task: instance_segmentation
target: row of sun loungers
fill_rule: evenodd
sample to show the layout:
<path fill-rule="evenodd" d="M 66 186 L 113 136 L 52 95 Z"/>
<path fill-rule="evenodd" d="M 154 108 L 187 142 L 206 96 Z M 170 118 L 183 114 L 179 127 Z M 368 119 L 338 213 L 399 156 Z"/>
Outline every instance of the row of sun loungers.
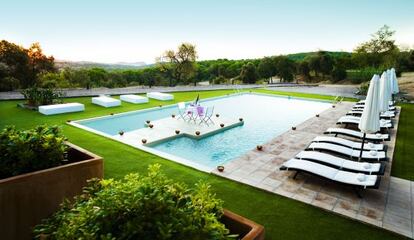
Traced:
<path fill-rule="evenodd" d="M 355 190 L 358 196 L 361 197 L 358 189 L 374 188 L 375 189 L 379 187 L 381 177 L 384 173 L 386 167 L 387 155 L 387 147 L 382 142 L 390 139 L 389 133 L 366 134 L 365 139 L 367 142 L 362 145 L 363 133 L 359 131 L 345 128 L 330 128 L 325 131 L 325 134 L 330 134 L 335 136 L 318 136 L 314 138 L 304 151 L 300 152 L 293 158 L 282 164 L 279 170 L 289 170 L 296 171 L 294 178 L 301 172 L 305 172 L 314 175 L 342 184 L 352 186 Z M 353 116 L 345 116 L 338 119 L 338 124 L 358 124 L 360 119 Z M 381 127 L 386 128 L 393 128 L 392 120 L 381 120 Z M 339 134 L 347 137 L 347 139 L 338 137 Z M 355 106 L 364 106 L 361 102 Z M 356 140 L 349 140 L 352 138 Z"/>
<path fill-rule="evenodd" d="M 147 97 L 140 96 L 131 94 L 120 95 L 120 100 L 103 95 L 96 97 L 91 98 L 92 103 L 106 108 L 120 106 L 122 101 L 123 101 L 135 104 L 148 103 L 150 98 L 163 101 L 173 100 L 174 96 L 170 94 L 163 93 L 157 92 L 151 92 L 147 93 Z M 65 113 L 84 111 L 85 109 L 84 104 L 78 103 L 66 103 L 64 104 L 58 104 L 39 106 L 38 111 L 45 115 L 51 115 Z"/>

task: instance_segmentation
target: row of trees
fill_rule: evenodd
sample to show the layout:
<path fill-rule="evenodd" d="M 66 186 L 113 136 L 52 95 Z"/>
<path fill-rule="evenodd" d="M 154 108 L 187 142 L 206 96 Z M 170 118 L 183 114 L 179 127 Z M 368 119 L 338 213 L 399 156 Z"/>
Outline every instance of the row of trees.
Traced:
<path fill-rule="evenodd" d="M 196 47 L 188 43 L 181 44 L 177 50 L 167 50 L 157 59 L 155 65 L 143 69 L 129 70 L 107 70 L 100 68 L 93 68 L 75 69 L 67 68 L 56 70 L 53 57 L 48 57 L 44 55 L 39 44 L 35 43 L 27 49 L 4 40 L 0 42 L 0 91 L 6 91 L 21 88 L 25 88 L 35 85 L 42 87 L 58 87 L 62 88 L 77 87 L 89 88 L 94 87 L 122 87 L 136 85 L 145 85 L 149 86 L 158 85 L 173 86 L 179 84 L 195 84 L 201 81 L 208 81 L 215 84 L 240 82 L 247 83 L 255 83 L 260 80 L 267 81 L 275 77 L 279 78 L 282 82 L 301 81 L 312 82 L 327 80 L 334 82 L 346 79 L 354 80 L 356 82 L 367 80 L 372 73 L 379 72 L 387 68 L 396 67 L 398 71 L 414 71 L 414 50 L 400 50 L 392 38 L 395 32 L 390 30 L 388 26 L 384 26 L 375 33 L 370 40 L 359 45 L 353 53 L 318 51 L 319 52 L 267 57 L 260 59 L 234 60 L 223 59 L 204 61 L 197 61 Z"/>
<path fill-rule="evenodd" d="M 48 57 L 44 55 L 40 46 L 39 43 L 34 43 L 27 49 L 10 42 L 3 40 L 0 43 L 0 90 L 12 90 L 18 88 L 26 88 L 35 85 L 40 74 L 48 72 L 55 72 L 54 59 L 53 57 Z"/>

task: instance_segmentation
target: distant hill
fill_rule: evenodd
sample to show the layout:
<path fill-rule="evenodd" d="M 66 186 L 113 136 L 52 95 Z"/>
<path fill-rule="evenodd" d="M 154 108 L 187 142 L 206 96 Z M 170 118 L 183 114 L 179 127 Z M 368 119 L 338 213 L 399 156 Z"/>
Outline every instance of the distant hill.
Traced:
<path fill-rule="evenodd" d="M 297 61 L 305 60 L 304 59 L 310 56 L 315 55 L 318 53 L 316 52 L 302 52 L 304 53 L 299 53 L 289 54 L 286 56 L 292 60 Z M 349 52 L 345 52 L 341 51 L 335 52 L 326 51 L 328 54 L 334 57 L 346 56 L 350 56 L 352 54 Z"/>
<path fill-rule="evenodd" d="M 71 61 L 59 60 L 55 60 L 55 66 L 59 69 L 65 68 L 68 67 L 76 69 L 85 68 L 102 68 L 108 70 L 113 70 L 124 69 L 122 70 L 131 69 L 141 69 L 147 67 L 152 66 L 152 64 L 148 65 L 144 62 L 133 62 L 129 63 L 129 62 L 107 63 L 103 63 L 84 61 Z"/>

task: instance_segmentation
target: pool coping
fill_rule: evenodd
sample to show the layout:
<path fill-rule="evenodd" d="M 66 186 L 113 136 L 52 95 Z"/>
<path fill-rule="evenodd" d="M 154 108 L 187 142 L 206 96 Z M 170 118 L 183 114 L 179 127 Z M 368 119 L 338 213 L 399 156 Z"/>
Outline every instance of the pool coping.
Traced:
<path fill-rule="evenodd" d="M 77 120 L 67 121 L 66 124 L 79 128 L 92 133 L 98 135 L 108 138 L 114 141 L 122 143 L 138 149 L 148 153 L 156 155 L 161 157 L 195 169 L 204 172 L 212 174 L 217 167 L 208 167 L 204 165 L 196 163 L 188 159 L 183 158 L 175 155 L 163 152 L 150 147 L 152 145 L 143 145 L 139 143 L 131 143 L 123 142 L 116 138 L 117 135 L 111 135 L 80 124 L 79 122 L 83 122 L 101 119 L 108 119 L 131 114 L 147 112 L 159 110 L 161 108 L 171 108 L 176 107 L 179 103 L 173 103 L 165 106 L 159 107 L 154 107 L 130 111 L 108 115 L 82 119 Z M 224 95 L 215 97 L 207 98 L 200 100 L 200 102 L 205 102 L 220 99 L 247 94 L 272 97 L 279 98 L 300 100 L 307 101 L 317 102 L 332 103 L 332 100 L 318 99 L 314 99 L 274 94 L 266 93 L 261 93 L 249 91 L 250 92 L 242 92 Z M 228 127 L 224 127 L 226 128 L 218 129 L 222 131 L 215 131 L 214 134 L 224 131 L 228 129 Z M 235 158 L 236 159 L 246 154 L 247 152 Z M 185 103 L 189 103 L 193 101 L 185 101 Z M 183 137 L 181 134 L 175 137 Z M 165 141 L 172 140 L 170 139 L 165 139 Z M 280 134 L 284 134 L 287 130 Z M 230 162 L 235 159 L 233 159 L 226 163 Z M 308 119 L 305 119 L 302 123 Z M 262 143 L 265 144 L 266 142 Z"/>

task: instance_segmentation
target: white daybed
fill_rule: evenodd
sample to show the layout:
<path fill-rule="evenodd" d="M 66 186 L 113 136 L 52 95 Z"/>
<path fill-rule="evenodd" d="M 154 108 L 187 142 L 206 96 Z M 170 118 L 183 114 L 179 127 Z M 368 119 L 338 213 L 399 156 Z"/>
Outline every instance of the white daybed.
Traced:
<path fill-rule="evenodd" d="M 51 115 L 64 113 L 75 112 L 84 111 L 85 109 L 84 105 L 79 103 L 66 103 L 64 104 L 44 105 L 38 107 L 38 111 L 43 114 L 46 115 Z"/>
<path fill-rule="evenodd" d="M 172 100 L 174 99 L 174 96 L 172 94 L 168 94 L 159 92 L 150 92 L 146 94 L 148 98 L 150 98 L 163 101 Z"/>
<path fill-rule="evenodd" d="M 121 95 L 120 98 L 123 101 L 136 104 L 145 103 L 147 103 L 149 101 L 147 97 L 140 96 L 136 95 L 128 94 L 126 95 Z"/>
<path fill-rule="evenodd" d="M 92 99 L 92 103 L 98 105 L 105 107 L 112 107 L 119 106 L 121 105 L 121 101 L 117 99 L 112 98 L 107 96 L 100 96 L 98 97 L 93 97 Z"/>

